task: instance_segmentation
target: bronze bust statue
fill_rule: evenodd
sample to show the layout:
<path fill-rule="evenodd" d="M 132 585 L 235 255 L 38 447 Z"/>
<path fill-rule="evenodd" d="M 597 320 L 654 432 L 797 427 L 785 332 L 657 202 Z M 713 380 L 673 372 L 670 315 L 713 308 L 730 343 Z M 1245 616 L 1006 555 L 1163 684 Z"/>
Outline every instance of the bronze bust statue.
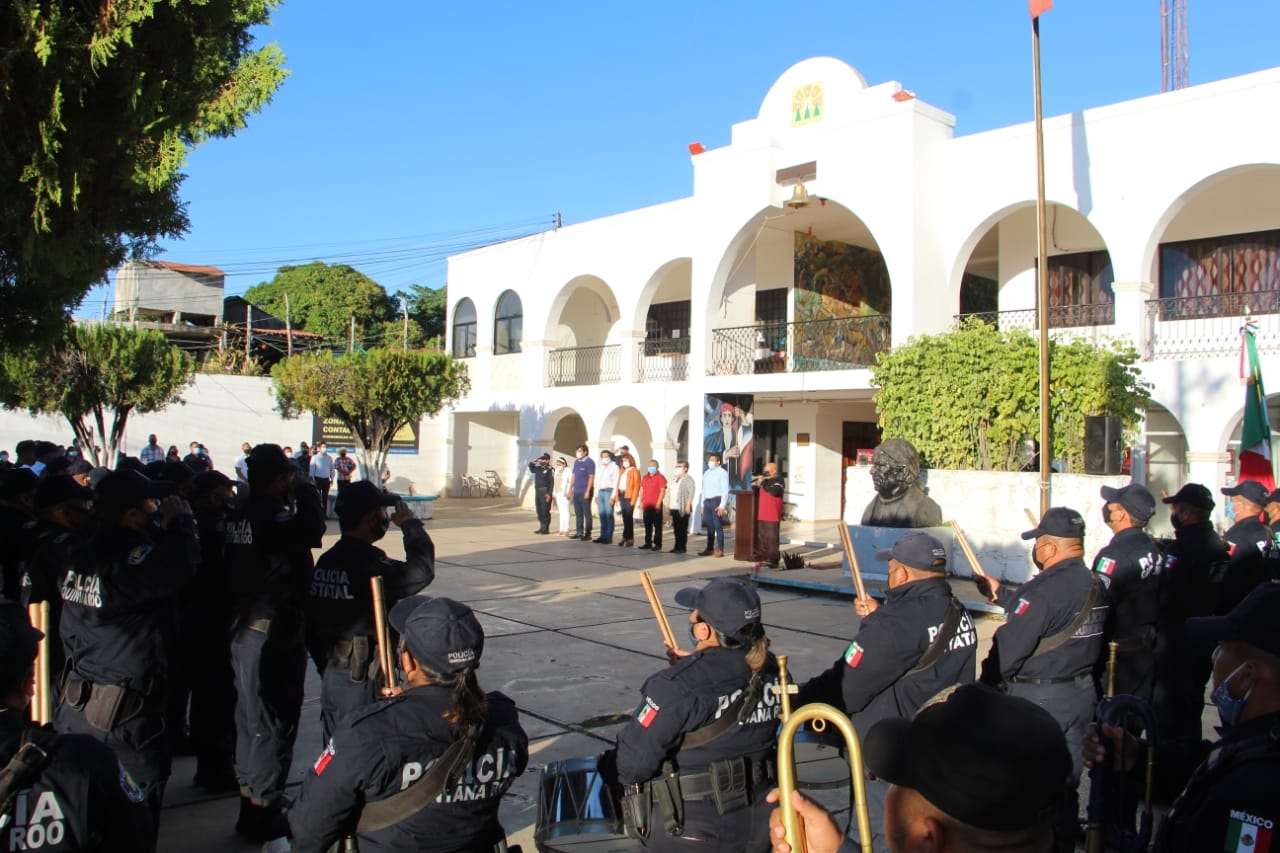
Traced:
<path fill-rule="evenodd" d="M 884 441 L 876 448 L 871 474 L 877 495 L 867 506 L 861 520 L 862 525 L 902 528 L 915 528 L 937 526 L 943 522 L 940 506 L 926 494 L 919 483 L 920 462 L 917 450 L 906 439 L 892 438 Z"/>

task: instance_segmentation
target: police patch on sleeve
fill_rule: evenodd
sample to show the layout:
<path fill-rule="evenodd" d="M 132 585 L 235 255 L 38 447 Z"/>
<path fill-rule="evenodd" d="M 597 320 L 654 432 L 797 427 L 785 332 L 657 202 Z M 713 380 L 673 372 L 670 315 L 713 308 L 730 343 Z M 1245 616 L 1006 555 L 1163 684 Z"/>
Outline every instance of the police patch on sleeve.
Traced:
<path fill-rule="evenodd" d="M 313 765 L 313 769 L 317 776 L 322 774 L 336 753 L 332 738 L 331 737 L 325 750 L 321 754 Z"/>
<path fill-rule="evenodd" d="M 123 765 L 118 762 L 119 782 L 121 788 L 127 799 L 132 803 L 139 804 L 143 802 L 145 798 L 145 794 Z"/>
<path fill-rule="evenodd" d="M 139 565 L 145 561 L 153 549 L 153 546 L 149 544 L 140 544 L 134 548 L 129 552 L 127 560 L 129 565 Z"/>
<path fill-rule="evenodd" d="M 1096 572 L 1109 576 L 1113 574 L 1116 564 L 1115 560 L 1108 557 L 1104 557 L 1099 560 L 1095 569 Z"/>
<path fill-rule="evenodd" d="M 643 727 L 647 728 L 652 724 L 660 709 L 660 706 L 647 696 L 644 703 L 641 707 L 637 715 L 637 721 Z"/>

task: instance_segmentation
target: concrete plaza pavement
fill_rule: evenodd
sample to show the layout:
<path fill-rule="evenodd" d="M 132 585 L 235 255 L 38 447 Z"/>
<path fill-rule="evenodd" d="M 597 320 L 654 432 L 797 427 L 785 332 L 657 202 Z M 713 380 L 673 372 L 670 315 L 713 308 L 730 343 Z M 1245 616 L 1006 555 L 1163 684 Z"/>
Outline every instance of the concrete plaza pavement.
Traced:
<path fill-rule="evenodd" d="M 428 592 L 463 600 L 475 610 L 486 632 L 486 645 L 478 675 L 484 690 L 500 690 L 516 700 L 530 743 L 530 766 L 505 797 L 501 814 L 510 841 L 532 853 L 540 769 L 551 761 L 599 753 L 608 747 L 638 703 L 640 687 L 649 675 L 666 665 L 661 637 L 637 573 L 649 569 L 680 644 L 688 649 L 685 611 L 673 603 L 677 589 L 723 576 L 749 577 L 753 566 L 731 559 L 649 552 L 532 534 L 536 522 L 532 512 L 503 502 L 458 498 L 439 502 L 426 526 L 437 547 L 437 574 Z M 801 681 L 819 672 L 843 653 L 859 622 L 849 600 L 762 585 L 763 616 L 775 653 L 789 655 L 791 672 Z M 178 757 L 166 794 L 158 845 L 162 853 L 260 850 L 260 846 L 242 843 L 233 832 L 239 799 L 234 795 L 210 796 L 191 786 L 195 759 Z M 310 670 L 292 774 L 295 788 L 322 749 L 318 702 L 319 678 Z M 394 527 L 381 544 L 392 556 L 403 557 L 401 538 Z M 980 661 L 997 621 L 979 618 Z M 338 538 L 337 521 L 330 522 L 325 548 Z M 703 539 L 690 537 L 691 551 L 700 550 Z"/>

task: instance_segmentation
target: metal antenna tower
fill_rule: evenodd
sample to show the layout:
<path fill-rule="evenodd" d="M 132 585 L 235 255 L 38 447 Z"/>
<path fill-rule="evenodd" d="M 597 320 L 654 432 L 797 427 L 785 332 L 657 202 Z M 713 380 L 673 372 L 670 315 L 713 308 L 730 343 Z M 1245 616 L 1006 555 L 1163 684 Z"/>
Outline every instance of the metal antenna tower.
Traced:
<path fill-rule="evenodd" d="M 1186 0 L 1160 0 L 1161 36 L 1162 92 L 1188 87 L 1188 47 L 1186 13 Z"/>

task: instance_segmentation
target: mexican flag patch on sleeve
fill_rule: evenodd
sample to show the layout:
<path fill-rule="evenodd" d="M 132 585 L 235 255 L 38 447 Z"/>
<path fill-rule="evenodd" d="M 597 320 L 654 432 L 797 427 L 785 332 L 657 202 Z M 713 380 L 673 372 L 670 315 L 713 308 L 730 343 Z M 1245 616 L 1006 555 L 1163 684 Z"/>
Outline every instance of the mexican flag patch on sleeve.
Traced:
<path fill-rule="evenodd" d="M 852 668 L 856 668 L 860 663 L 864 654 L 864 650 L 857 642 L 853 642 L 847 649 L 844 656 L 844 660 L 847 665 Z"/>
<path fill-rule="evenodd" d="M 641 707 L 637 715 L 637 722 L 643 727 L 648 728 L 655 719 L 660 708 L 651 698 L 646 697 L 644 704 Z"/>
<path fill-rule="evenodd" d="M 1273 829 L 1267 827 L 1273 822 L 1241 811 L 1232 810 L 1223 849 L 1225 853 L 1267 853 L 1271 850 Z"/>

